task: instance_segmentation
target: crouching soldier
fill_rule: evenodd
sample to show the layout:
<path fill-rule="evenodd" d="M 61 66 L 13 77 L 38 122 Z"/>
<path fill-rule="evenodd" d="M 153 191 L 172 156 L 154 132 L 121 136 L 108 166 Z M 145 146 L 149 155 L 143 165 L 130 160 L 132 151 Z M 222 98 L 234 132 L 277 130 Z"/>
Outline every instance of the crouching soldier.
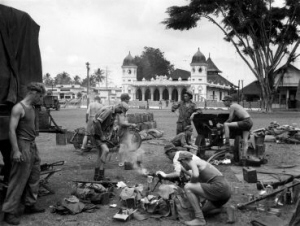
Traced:
<path fill-rule="evenodd" d="M 113 106 L 107 106 L 102 108 L 96 113 L 93 124 L 93 132 L 95 141 L 98 151 L 98 156 L 95 169 L 94 180 L 99 181 L 104 179 L 105 165 L 108 154 L 110 150 L 117 151 L 119 150 L 117 148 L 109 149 L 108 145 L 111 139 L 115 120 L 117 120 L 117 124 L 121 127 L 128 126 L 135 126 L 135 124 L 126 123 L 128 122 L 125 119 L 125 115 L 129 108 L 128 103 L 122 102 L 118 104 Z"/>
<path fill-rule="evenodd" d="M 178 177 L 181 171 L 189 176 L 190 176 L 190 182 L 185 185 L 184 189 L 186 193 L 187 197 L 193 208 L 195 213 L 195 220 L 185 222 L 186 225 L 194 226 L 201 225 L 199 226 L 206 225 L 206 222 L 204 218 L 204 214 L 211 214 L 220 212 L 223 205 L 228 202 L 231 196 L 231 192 L 230 185 L 219 170 L 209 163 L 190 153 L 186 151 L 177 151 L 177 149 L 165 147 L 165 152 L 168 158 L 173 161 L 175 172 L 168 174 L 161 171 L 156 172 L 156 174 L 164 178 L 171 178 Z M 199 202 L 205 200 L 203 206 Z"/>

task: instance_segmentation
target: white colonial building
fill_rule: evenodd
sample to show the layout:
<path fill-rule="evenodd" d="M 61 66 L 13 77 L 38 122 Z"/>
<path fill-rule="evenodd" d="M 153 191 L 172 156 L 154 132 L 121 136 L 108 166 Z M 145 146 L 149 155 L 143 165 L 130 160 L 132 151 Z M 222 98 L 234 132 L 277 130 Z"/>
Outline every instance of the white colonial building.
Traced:
<path fill-rule="evenodd" d="M 180 69 L 176 69 L 171 75 L 157 75 L 151 78 L 151 80 L 142 79 L 142 81 L 137 81 L 137 67 L 134 63 L 134 60 L 129 51 L 128 56 L 124 59 L 122 67 L 122 91 L 130 94 L 132 100 L 150 100 L 154 101 L 165 100 L 172 100 L 176 101 L 180 100 L 184 91 L 188 89 L 193 91 L 193 101 L 215 100 L 219 101 L 225 96 L 234 85 L 219 74 L 222 72 L 220 71 L 213 62 L 210 57 L 206 60 L 206 57 L 198 50 L 194 55 L 190 64 L 190 71 Z"/>

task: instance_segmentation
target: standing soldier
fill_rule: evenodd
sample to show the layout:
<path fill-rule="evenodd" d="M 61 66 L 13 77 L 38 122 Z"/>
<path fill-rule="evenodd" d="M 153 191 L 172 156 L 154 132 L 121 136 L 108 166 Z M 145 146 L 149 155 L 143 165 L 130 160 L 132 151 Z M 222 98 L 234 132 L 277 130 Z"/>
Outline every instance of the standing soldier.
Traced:
<path fill-rule="evenodd" d="M 178 104 L 174 104 L 172 107 L 172 112 L 175 112 L 178 108 L 179 113 L 179 117 L 178 117 L 176 134 L 178 134 L 182 132 L 184 132 L 184 128 L 186 128 L 186 126 L 191 125 L 191 120 L 190 118 L 193 113 L 196 112 L 196 104 L 191 100 L 193 96 L 192 91 L 188 90 L 183 95 L 184 100 L 179 102 Z"/>
<path fill-rule="evenodd" d="M 2 209 L 5 214 L 4 220 L 9 224 L 17 225 L 21 222 L 17 215 L 19 204 L 22 202 L 25 206 L 25 213 L 29 214 L 36 213 L 40 213 L 45 211 L 44 209 L 40 209 L 35 206 L 37 199 L 39 187 L 40 171 L 40 159 L 38 150 L 35 143 L 36 132 L 35 127 L 35 109 L 34 105 L 40 102 L 40 100 L 45 94 L 45 89 L 43 83 L 30 83 L 27 88 L 28 92 L 23 100 L 15 105 L 12 110 L 9 127 L 9 137 L 12 147 L 12 165 L 6 197 Z"/>
<path fill-rule="evenodd" d="M 86 114 L 86 121 L 87 125 L 86 129 L 86 133 L 84 137 L 81 149 L 81 151 L 85 151 L 86 150 L 86 146 L 88 138 L 88 136 L 91 136 L 91 130 L 93 122 L 94 116 L 95 116 L 97 111 L 104 106 L 100 103 L 101 101 L 101 100 L 99 96 L 95 96 L 94 101 L 94 102 L 89 104 Z"/>

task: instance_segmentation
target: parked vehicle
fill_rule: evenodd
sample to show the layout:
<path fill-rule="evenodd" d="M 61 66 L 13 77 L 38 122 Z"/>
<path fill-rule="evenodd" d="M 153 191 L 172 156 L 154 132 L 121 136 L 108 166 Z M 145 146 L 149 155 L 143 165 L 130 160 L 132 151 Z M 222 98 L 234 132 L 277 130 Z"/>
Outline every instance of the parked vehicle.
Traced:
<path fill-rule="evenodd" d="M 43 104 L 46 109 L 50 109 L 51 108 L 57 110 L 57 111 L 60 110 L 60 103 L 57 96 L 48 95 L 44 97 L 43 100 Z"/>

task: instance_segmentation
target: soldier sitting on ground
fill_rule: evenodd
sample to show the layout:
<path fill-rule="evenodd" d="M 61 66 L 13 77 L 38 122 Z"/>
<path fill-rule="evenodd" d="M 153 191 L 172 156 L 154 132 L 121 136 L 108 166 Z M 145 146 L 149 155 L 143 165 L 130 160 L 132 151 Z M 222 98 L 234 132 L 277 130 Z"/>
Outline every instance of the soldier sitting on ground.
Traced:
<path fill-rule="evenodd" d="M 184 132 L 182 132 L 175 136 L 170 142 L 176 147 L 180 147 L 187 148 L 187 150 L 193 149 L 197 150 L 197 147 L 193 145 L 191 141 L 191 137 L 193 133 L 193 127 L 191 126 L 187 126 L 184 128 Z"/>
<path fill-rule="evenodd" d="M 186 193 L 187 197 L 193 208 L 195 213 L 195 220 L 185 222 L 186 225 L 194 226 L 199 225 L 207 225 L 203 215 L 215 214 L 220 212 L 223 205 L 228 202 L 231 196 L 231 192 L 230 185 L 220 171 L 213 166 L 213 165 L 186 151 L 178 151 L 178 149 L 169 145 L 165 145 L 165 153 L 169 159 L 173 161 L 174 168 L 174 172 L 167 174 L 162 171 L 155 172 L 163 178 L 174 178 L 179 177 L 182 172 L 190 177 L 190 182 L 185 185 L 184 189 Z M 200 200 L 204 205 L 200 204 Z"/>

